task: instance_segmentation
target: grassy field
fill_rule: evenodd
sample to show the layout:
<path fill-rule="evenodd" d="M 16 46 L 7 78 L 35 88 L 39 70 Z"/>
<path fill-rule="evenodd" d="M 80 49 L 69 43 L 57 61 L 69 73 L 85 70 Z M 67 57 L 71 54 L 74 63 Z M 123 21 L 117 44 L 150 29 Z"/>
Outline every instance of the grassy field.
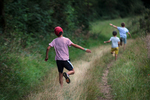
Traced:
<path fill-rule="evenodd" d="M 25 48 L 27 49 L 22 49 L 18 48 L 21 42 L 17 42 L 17 46 L 15 39 L 11 40 L 11 44 L 9 49 L 5 48 L 9 45 L 9 41 L 6 41 L 5 46 L 3 46 L 0 49 L 3 53 L 0 54 L 1 58 L 0 60 L 5 69 L 1 69 L 2 71 L 6 71 L 7 75 L 3 77 L 3 72 L 0 73 L 2 81 L 9 84 L 2 84 L 0 89 L 4 89 L 1 87 L 7 87 L 5 90 L 0 92 L 0 96 L 1 100 L 16 100 L 19 98 L 28 99 L 28 94 L 32 95 L 42 91 L 47 93 L 44 94 L 51 96 L 47 92 L 53 93 L 51 95 L 55 96 L 58 93 L 55 93 L 56 89 L 56 84 L 58 85 L 58 80 L 56 76 L 58 75 L 54 58 L 55 58 L 55 53 L 53 47 L 49 53 L 49 61 L 47 62 L 44 61 L 46 49 L 48 45 L 48 43 L 52 41 L 56 36 L 47 36 L 45 37 L 39 37 L 39 41 L 38 41 L 31 47 Z M 149 78 L 148 74 L 150 74 L 149 67 L 149 62 L 146 57 L 147 53 L 145 47 L 144 38 L 143 40 L 139 39 L 135 39 L 135 42 L 124 52 L 120 51 L 119 55 L 122 55 L 112 67 L 109 76 L 109 84 L 112 85 L 112 90 L 113 88 L 112 94 L 114 97 L 114 99 L 124 99 L 122 100 L 131 99 L 143 98 L 146 99 L 150 97 L 146 94 L 150 92 L 149 88 Z M 99 46 L 109 45 L 111 44 L 103 44 L 103 41 L 109 40 L 112 35 L 112 30 L 117 30 L 110 26 L 109 23 L 119 26 L 121 22 L 125 22 L 127 27 L 131 27 L 131 22 L 128 17 L 124 19 L 120 19 L 101 21 L 91 22 L 91 28 L 90 32 L 91 34 L 89 39 L 85 40 L 81 37 L 82 38 L 71 37 L 73 36 L 68 36 L 73 42 L 90 49 L 95 48 Z M 106 67 L 109 62 L 113 61 L 114 57 L 108 53 L 104 54 L 102 58 L 94 61 L 94 65 L 95 67 L 88 69 L 87 73 L 89 73 L 82 84 L 77 88 L 83 87 L 79 97 L 78 93 L 73 95 L 78 95 L 78 98 L 84 100 L 90 100 L 95 99 L 99 96 L 104 96 L 99 90 L 99 83 L 101 82 L 101 78 L 102 74 Z M 86 54 L 84 52 L 75 48 L 69 48 L 70 52 L 70 58 L 72 62 L 83 58 L 81 56 Z M 51 88 L 50 90 L 44 91 L 43 90 L 47 89 Z M 140 98 L 139 95 L 143 95 Z M 35 98 L 34 98 L 34 100 L 39 100 Z M 130 33 L 132 34 L 133 29 Z M 17 50 L 18 52 L 14 52 Z M 130 94 L 130 96 L 126 96 Z M 67 99 L 67 94 L 66 97 Z"/>
<path fill-rule="evenodd" d="M 125 51 L 124 51 L 121 49 L 119 53 L 119 57 L 117 61 L 111 65 L 111 67 L 108 78 L 109 85 L 111 85 L 112 89 L 111 93 L 113 97 L 114 100 L 149 100 L 150 98 L 149 93 L 150 95 L 150 88 L 149 90 L 150 84 L 149 86 L 150 82 L 150 70 L 149 65 L 150 67 L 150 61 L 147 56 L 148 54 L 147 50 L 146 41 L 145 37 L 140 34 L 140 37 L 137 37 L 137 33 L 133 35 L 131 31 L 132 36 L 135 37 L 136 37 L 133 41 L 133 42 L 127 44 L 129 45 Z M 101 70 L 101 68 L 105 69 L 108 64 L 112 61 L 113 61 L 111 56 L 109 53 L 102 57 L 104 58 L 99 60 L 100 63 L 95 68 L 93 71 L 93 78 L 91 78 L 96 80 L 91 84 L 88 86 L 91 86 L 96 83 L 97 84 L 101 82 L 101 81 L 102 80 L 98 78 L 101 77 L 102 75 L 99 73 L 103 72 L 99 70 Z M 121 19 L 122 20 L 116 20 L 106 21 L 106 23 L 110 22 L 117 25 L 119 23 L 115 23 L 117 22 L 126 20 L 128 23 L 128 21 L 126 18 L 125 20 Z M 100 94 L 103 96 L 101 93 L 97 93 L 98 92 L 93 93 L 93 91 L 89 93 L 90 98 L 97 94 L 97 96 Z M 101 33 L 106 33 L 104 32 L 99 30 L 97 26 L 96 26 L 93 28 Z M 103 27 L 104 27 L 108 30 L 114 30 L 108 28 L 104 23 Z M 95 91 L 97 91 L 100 89 L 98 88 L 89 88 L 92 89 Z M 94 26 L 102 22 L 97 22 L 96 24 L 93 24 Z M 98 77 L 97 78 L 97 75 L 100 76 Z M 138 27 L 138 23 L 137 26 L 135 27 Z M 89 84 L 91 82 L 90 80 Z"/>
<path fill-rule="evenodd" d="M 109 84 L 111 84 L 112 88 L 112 94 L 114 97 L 114 99 L 118 100 L 122 99 L 123 100 L 149 100 L 150 98 L 150 84 L 150 75 L 149 77 L 150 70 L 149 65 L 150 67 L 150 61 L 147 57 L 147 51 L 146 47 L 145 38 L 137 38 L 132 43 L 122 54 L 118 61 L 113 65 L 112 66 L 109 76 Z"/>
<path fill-rule="evenodd" d="M 68 87 L 69 90 L 57 91 L 60 90 L 55 87 L 58 86 L 59 86 L 57 78 L 58 78 L 57 72 L 56 72 L 56 68 L 52 70 L 50 70 L 55 72 L 57 73 L 52 73 L 48 74 L 48 77 L 45 77 L 45 81 L 44 81 L 42 86 L 40 86 L 39 90 L 37 93 L 31 92 L 31 93 L 27 100 L 39 99 L 40 100 L 40 98 L 51 99 L 56 99 L 56 100 L 60 98 L 65 99 L 69 98 L 72 100 L 93 100 L 100 96 L 104 97 L 104 96 L 100 91 L 99 85 L 100 85 L 101 80 L 103 72 L 107 67 L 107 66 L 109 63 L 114 61 L 114 56 L 113 58 L 111 54 L 110 56 L 110 52 L 104 54 L 103 55 L 100 59 L 96 59 L 92 64 L 92 67 L 89 68 L 86 73 L 87 73 L 86 76 L 81 76 L 84 77 L 85 77 L 83 81 L 82 79 L 82 84 L 80 83 L 75 89 L 73 84 L 72 82 L 73 90 Z M 91 23 L 92 27 L 90 32 L 92 33 L 94 38 L 90 39 L 86 41 L 87 43 L 85 46 L 89 47 L 91 49 L 98 47 L 96 46 L 100 46 L 102 47 L 108 45 L 110 46 L 110 44 L 103 44 L 104 39 L 105 40 L 109 40 L 112 35 L 112 31 L 117 29 L 115 29 L 108 24 L 111 23 L 112 23 L 118 26 L 120 26 L 120 22 L 128 22 L 128 21 L 127 17 L 126 19 L 121 19 L 106 21 L 98 21 L 94 23 Z M 70 48 L 70 58 L 73 59 L 72 62 L 77 61 L 75 60 L 83 59 L 83 55 L 85 54 L 80 50 L 78 50 L 74 48 Z M 120 50 L 121 54 L 123 53 L 123 50 Z M 49 77 L 49 76 L 53 76 L 54 77 Z M 74 77 L 77 75 L 76 73 Z M 86 58 L 84 58 L 84 59 L 88 59 Z M 101 48 L 100 51 L 102 50 Z M 54 82 L 55 84 L 52 83 Z M 68 93 L 70 94 L 65 94 Z M 127 26 L 129 26 L 128 24 Z M 80 56 L 78 56 L 79 54 Z M 55 77 L 56 75 L 57 77 Z M 73 95 L 72 93 L 73 91 Z M 95 35 L 96 34 L 98 35 Z M 113 95 L 113 92 L 112 93 Z"/>

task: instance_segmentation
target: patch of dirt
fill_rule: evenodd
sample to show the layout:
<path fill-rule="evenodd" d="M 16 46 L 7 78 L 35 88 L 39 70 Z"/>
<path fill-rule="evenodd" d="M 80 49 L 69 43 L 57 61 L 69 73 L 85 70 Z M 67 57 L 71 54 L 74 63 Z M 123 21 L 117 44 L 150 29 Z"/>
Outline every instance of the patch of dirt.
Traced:
<path fill-rule="evenodd" d="M 111 67 L 114 62 L 113 60 L 112 62 L 110 62 L 107 66 L 106 71 L 105 69 L 103 75 L 102 79 L 102 83 L 101 81 L 100 86 L 101 94 L 102 92 L 104 97 L 99 97 L 98 100 L 114 100 L 111 98 L 113 98 L 110 92 L 111 90 L 110 84 L 109 86 L 108 83 L 108 76 L 107 78 L 109 71 L 110 66 Z"/>

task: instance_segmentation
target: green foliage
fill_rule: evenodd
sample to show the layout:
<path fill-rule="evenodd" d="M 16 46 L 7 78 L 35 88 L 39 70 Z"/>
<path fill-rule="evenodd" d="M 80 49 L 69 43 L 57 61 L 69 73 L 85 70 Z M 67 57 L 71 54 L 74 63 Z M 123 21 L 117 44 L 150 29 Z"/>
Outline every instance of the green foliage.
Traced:
<path fill-rule="evenodd" d="M 36 2 L 29 0 L 31 1 L 25 0 L 21 1 L 11 1 L 7 3 L 5 7 L 5 11 L 6 15 L 5 14 L 7 21 L 7 31 L 13 31 L 26 33 L 28 34 L 36 32 L 42 33 L 46 33 L 46 32 L 48 28 L 48 24 L 51 24 L 52 20 L 51 22 L 51 17 L 50 15 L 54 12 L 50 9 L 46 9 L 44 6 L 41 10 L 40 5 L 41 7 L 42 3 L 40 4 L 36 4 Z M 46 3 L 48 2 L 42 1 Z"/>
<path fill-rule="evenodd" d="M 131 32 L 134 36 L 135 37 L 146 35 L 149 33 L 150 33 L 150 10 L 148 9 L 144 10 L 144 11 L 143 15 L 139 16 L 135 18 L 131 18 L 130 21 L 131 22 L 132 22 L 130 26 L 129 27 L 129 31 L 131 28 Z"/>
<path fill-rule="evenodd" d="M 50 0 L 52 1 L 46 0 L 41 0 L 43 1 L 35 0 L 29 0 L 31 1 L 25 0 L 7 0 L 9 1 L 5 1 L 5 17 L 7 24 L 6 22 L 7 29 L 6 27 L 7 32 L 13 31 L 18 32 L 23 32 L 23 34 L 33 34 L 30 36 L 35 38 L 38 35 L 44 35 L 50 32 L 54 29 L 55 26 L 62 26 L 63 29 L 72 30 L 73 30 L 83 25 L 85 26 L 83 30 L 85 29 L 89 29 L 89 20 L 97 19 L 93 17 L 97 17 L 98 18 L 99 17 L 107 19 L 112 18 L 125 17 L 132 14 L 138 14 L 142 13 L 143 7 L 142 2 L 139 0 L 134 1 L 128 0 L 124 1 L 112 0 L 100 0 L 96 1 L 90 0 L 83 1 L 79 0 L 74 1 L 74 0 L 67 1 L 67 0 L 63 1 L 59 0 Z"/>
<path fill-rule="evenodd" d="M 36 55 L 28 53 L 26 53 L 22 51 L 24 53 L 15 53 L 11 51 L 11 53 L 5 53 L 4 51 L 2 55 L 1 53 L 0 66 L 1 66 L 0 71 L 0 89 L 4 91 L 1 91 L 0 94 L 0 98 L 4 98 L 4 100 L 10 100 L 8 99 L 14 100 L 14 99 L 16 100 L 22 96 L 35 89 L 36 85 L 38 85 L 40 81 L 41 81 L 43 76 L 49 71 L 48 63 L 44 63 L 44 59 L 40 59 L 41 57 L 40 55 L 36 54 Z M 51 64 L 50 66 L 52 67 L 53 65 Z M 2 88 L 6 87 L 5 88 L 5 89 Z"/>
<path fill-rule="evenodd" d="M 141 11 L 145 8 L 144 7 L 142 3 L 141 0 L 120 0 L 122 1 L 118 0 L 99 0 L 97 4 L 98 8 L 97 11 L 102 18 L 104 19 L 117 18 L 121 18 L 119 17 L 123 18 L 134 14 L 135 16 L 135 14 L 139 15 L 139 14 L 143 12 Z"/>
<path fill-rule="evenodd" d="M 146 34 L 148 32 L 149 34 L 150 30 L 150 10 L 148 9 L 147 8 L 142 17 L 142 19 L 141 17 L 139 21 L 140 25 L 140 29 L 145 31 Z"/>
<path fill-rule="evenodd" d="M 19 98 L 20 98 L 25 95 L 31 91 L 35 90 L 35 88 L 42 80 L 42 79 L 45 75 L 54 65 L 54 63 L 48 64 L 50 63 L 45 63 L 44 58 L 42 53 L 39 53 L 40 50 L 43 51 L 42 45 L 40 49 L 36 50 L 35 51 L 35 47 L 36 45 L 29 48 L 24 49 L 20 48 L 22 47 L 22 42 L 23 42 L 19 35 L 18 37 L 14 34 L 16 33 L 11 33 L 12 37 L 10 38 L 2 36 L 0 38 L 0 46 L 1 44 L 0 53 L 1 51 L 0 58 L 0 81 L 0 89 L 4 91 L 0 91 L 0 96 L 1 100 L 16 100 Z M 44 48 L 44 53 L 45 55 L 46 48 Z M 34 51 L 30 50 L 33 49 Z M 52 67 L 49 67 L 50 66 Z"/>

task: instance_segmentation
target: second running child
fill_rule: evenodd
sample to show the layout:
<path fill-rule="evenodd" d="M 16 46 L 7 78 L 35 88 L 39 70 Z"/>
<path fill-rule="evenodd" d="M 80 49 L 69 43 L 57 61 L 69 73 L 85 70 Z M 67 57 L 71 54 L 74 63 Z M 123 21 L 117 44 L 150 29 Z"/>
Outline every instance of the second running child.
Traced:
<path fill-rule="evenodd" d="M 109 38 L 111 39 L 107 41 L 104 41 L 104 43 L 108 43 L 112 41 L 111 52 L 112 55 L 114 51 L 115 53 L 115 59 L 116 61 L 119 50 L 120 39 L 117 37 L 117 32 L 115 31 L 112 32 L 113 37 Z"/>

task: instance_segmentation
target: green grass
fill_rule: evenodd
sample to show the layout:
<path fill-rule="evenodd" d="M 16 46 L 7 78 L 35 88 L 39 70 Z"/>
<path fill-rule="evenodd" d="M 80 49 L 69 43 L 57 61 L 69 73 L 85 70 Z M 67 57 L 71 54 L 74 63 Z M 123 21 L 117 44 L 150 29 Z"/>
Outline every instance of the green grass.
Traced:
<path fill-rule="evenodd" d="M 150 61 L 147 57 L 147 51 L 146 47 L 145 38 L 143 37 L 139 38 L 137 32 L 136 34 L 132 34 L 136 29 L 134 25 L 133 27 L 135 28 L 131 31 L 132 36 L 135 38 L 134 42 L 128 47 L 127 47 L 125 51 L 123 51 L 123 47 L 119 52 L 119 57 L 116 62 L 115 61 L 110 69 L 110 72 L 108 78 L 109 85 L 111 85 L 112 89 L 111 94 L 113 95 L 113 99 L 116 100 L 149 100 L 150 98 L 149 93 L 150 95 L 150 80 L 149 82 L 150 78 Z M 97 60 L 95 66 L 96 67 L 94 67 L 88 71 L 90 78 L 86 83 L 87 88 L 84 90 L 86 91 L 84 95 L 86 95 L 88 99 L 89 100 L 93 100 L 99 97 L 104 97 L 104 95 L 100 92 L 99 85 L 100 84 L 103 71 L 107 68 L 107 66 L 110 62 L 114 61 L 114 57 L 108 53 L 104 55 L 103 56 L 102 58 Z M 94 28 L 92 29 L 94 33 L 99 33 L 105 36 L 106 38 L 111 36 L 111 34 L 105 34 L 103 33 L 114 29 L 109 29 L 107 24 L 110 22 L 110 21 L 97 21 L 96 23 L 92 23 L 92 24 Z M 128 20 L 126 19 L 122 19 L 118 20 L 111 20 L 111 24 L 112 23 L 119 26 L 119 23 L 122 22 L 128 22 Z M 103 25 L 103 28 L 102 28 L 100 28 L 100 25 Z M 132 24 L 131 21 L 129 26 Z M 100 29 L 103 29 L 104 28 L 104 29 L 103 31 Z M 108 31 L 104 31 L 105 30 L 107 30 Z"/>
<path fill-rule="evenodd" d="M 126 49 L 126 51 L 124 51 L 122 55 L 119 59 L 112 67 L 110 70 L 109 79 L 109 83 L 112 87 L 112 94 L 116 100 L 143 100 L 149 100 L 150 98 L 149 94 L 150 92 L 149 86 L 150 82 L 150 78 L 148 75 L 150 72 L 150 68 L 147 66 L 150 66 L 150 61 L 147 57 L 147 53 L 146 46 L 144 42 L 144 39 L 139 38 L 135 40 L 131 46 Z"/>
<path fill-rule="evenodd" d="M 47 73 L 51 71 L 51 67 L 52 68 L 56 67 L 55 58 L 55 53 L 54 48 L 51 48 L 49 54 L 49 58 L 48 63 L 44 61 L 47 45 L 55 38 L 56 38 L 55 34 L 51 35 L 43 36 L 36 37 L 38 38 L 31 42 L 29 42 L 30 44 L 31 45 L 25 48 L 21 48 L 22 42 L 19 37 L 13 37 L 9 38 L 3 37 L 0 38 L 1 44 L 2 45 L 0 49 L 1 53 L 0 64 L 1 68 L 0 69 L 1 71 L 0 76 L 1 80 L 0 84 L 0 90 L 5 90 L 0 92 L 0 96 L 1 100 L 16 100 L 25 96 L 31 91 L 36 91 L 36 87 L 42 83 L 42 81 L 43 77 L 47 75 Z M 75 43 L 80 45 L 86 48 L 91 48 L 95 47 L 99 45 L 103 45 L 103 41 L 108 40 L 109 40 L 112 35 L 112 31 L 115 30 L 114 28 L 109 25 L 109 23 L 112 23 L 118 26 L 120 26 L 121 21 L 122 22 L 127 22 L 128 18 L 124 19 L 120 19 L 103 21 L 98 21 L 91 23 L 91 29 L 89 38 L 86 38 L 86 36 L 80 35 L 84 37 L 76 37 L 75 35 L 69 36 L 67 37 L 69 38 Z M 81 55 L 83 55 L 85 52 L 82 51 L 72 47 L 69 48 L 70 52 L 69 51 L 71 60 L 80 59 Z M 100 75 L 102 74 L 98 74 L 102 72 L 104 68 L 98 70 L 98 68 L 102 66 L 97 66 L 95 69 L 97 70 L 96 72 L 99 76 Z M 95 87 L 89 87 L 92 85 L 88 84 L 89 85 L 88 90 L 91 89 L 91 91 L 95 91 L 97 94 L 97 91 Z M 109 57 L 106 57 L 103 62 L 106 64 Z M 89 91 L 88 95 L 89 98 L 92 98 L 92 95 L 89 95 L 90 93 Z M 64 36 L 67 36 L 67 31 L 66 33 L 65 31 Z M 16 33 L 11 33 L 15 36 Z M 92 74 L 93 77 L 96 74 Z M 91 84 L 95 84 L 93 83 L 91 82 Z"/>
<path fill-rule="evenodd" d="M 87 96 L 87 99 L 85 100 L 95 100 L 99 97 L 104 97 L 104 96 L 100 91 L 100 82 L 101 82 L 104 70 L 107 68 L 107 65 L 110 61 L 111 63 L 112 57 L 113 56 L 109 54 L 111 53 L 107 53 L 100 58 L 102 59 L 98 59 L 93 63 L 93 67 L 90 69 L 89 69 L 87 73 L 89 74 L 86 76 L 90 78 L 86 81 L 85 86 L 85 91 L 87 91 L 83 94 Z"/>
<path fill-rule="evenodd" d="M 112 90 L 111 93 L 113 95 L 113 99 L 116 100 L 149 100 L 150 98 L 149 94 L 150 92 L 150 73 L 150 61 L 147 57 L 147 49 L 142 49 L 145 48 L 146 48 L 145 39 L 146 38 L 137 38 L 127 47 L 125 51 L 123 51 L 123 48 L 120 48 L 120 49 L 116 63 L 113 56 L 108 53 L 104 54 L 102 58 L 95 61 L 95 67 L 89 70 L 90 76 L 89 74 L 90 78 L 91 79 L 87 80 L 86 86 L 89 86 L 85 90 L 89 92 L 86 92 L 88 100 L 93 100 L 99 97 L 105 97 L 100 91 L 99 84 L 101 83 L 101 79 L 103 72 L 107 67 L 107 65 L 111 62 L 113 62 L 110 69 L 109 68 L 108 80 L 108 84 L 111 85 Z"/>
<path fill-rule="evenodd" d="M 111 23 L 115 25 L 120 27 L 122 22 L 125 22 L 127 28 L 130 24 L 128 23 L 128 19 L 130 18 L 126 18 L 124 19 L 120 19 L 108 20 L 104 21 L 106 20 L 103 21 L 99 20 L 101 21 L 97 21 L 93 23 L 91 23 L 92 26 L 91 31 L 92 33 L 103 34 L 105 37 L 110 38 L 108 37 L 112 36 L 112 31 L 115 30 L 117 31 L 118 30 L 109 25 Z M 118 35 L 119 37 L 119 32 Z"/>
<path fill-rule="evenodd" d="M 82 95 L 88 99 L 86 100 L 94 100 L 98 98 L 99 97 L 104 97 L 104 96 L 100 91 L 100 90 L 99 86 L 103 75 L 103 71 L 107 68 L 107 66 L 110 62 L 114 61 L 114 56 L 113 58 L 109 51 L 108 53 L 104 54 L 101 58 L 102 59 L 97 59 L 94 63 L 92 68 L 88 70 L 88 72 L 86 73 L 88 73 L 87 77 L 89 77 L 88 80 L 86 80 L 84 84 L 85 88 L 84 91 L 85 89 L 84 95 Z M 97 21 L 93 23 L 91 23 L 92 27 L 91 29 L 91 33 L 96 34 L 98 34 L 99 37 L 97 41 L 91 40 L 93 39 L 89 40 L 88 40 L 90 44 L 93 44 L 90 47 L 98 46 L 103 45 L 103 41 L 108 40 L 109 40 L 112 35 L 112 31 L 117 29 L 110 26 L 109 23 L 112 23 L 116 25 L 120 26 L 121 21 L 122 22 L 126 22 L 128 21 L 127 17 L 126 19 L 106 20 L 108 21 Z M 105 45 L 109 45 L 112 46 L 109 44 L 105 44 Z M 121 52 L 123 51 L 121 50 L 120 50 Z"/>

